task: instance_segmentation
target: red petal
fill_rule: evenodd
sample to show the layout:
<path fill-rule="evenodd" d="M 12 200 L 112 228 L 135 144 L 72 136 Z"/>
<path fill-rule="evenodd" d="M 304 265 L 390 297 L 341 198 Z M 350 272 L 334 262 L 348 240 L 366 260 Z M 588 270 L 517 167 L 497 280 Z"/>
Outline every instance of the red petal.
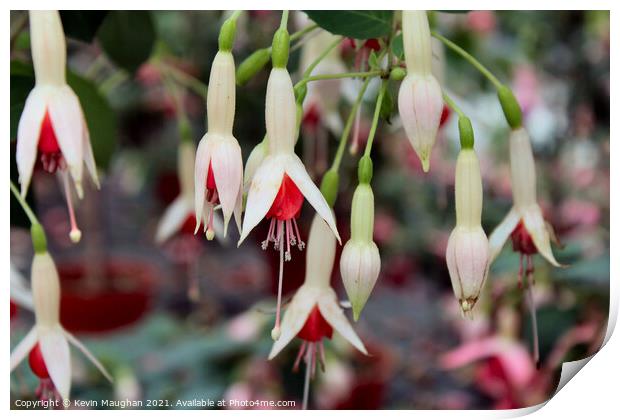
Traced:
<path fill-rule="evenodd" d="M 333 333 L 333 329 L 329 323 L 323 318 L 317 305 L 315 305 L 309 315 L 303 327 L 297 335 L 300 338 L 306 341 L 313 342 L 319 341 L 324 337 L 331 339 Z"/>
<path fill-rule="evenodd" d="M 41 126 L 38 144 L 38 150 L 43 154 L 51 154 L 60 153 L 60 149 L 50 117 L 47 109 L 43 120 Z"/>
<path fill-rule="evenodd" d="M 290 177 L 285 173 L 283 177 L 281 185 L 272 205 L 266 215 L 267 218 L 275 218 L 282 221 L 292 219 L 298 217 L 304 200 L 304 196 Z"/>
<path fill-rule="evenodd" d="M 531 236 L 527 230 L 522 220 L 521 220 L 511 234 L 511 238 L 513 245 L 513 250 L 522 254 L 527 255 L 532 255 L 537 253 L 537 250 Z"/>
<path fill-rule="evenodd" d="M 35 347 L 30 351 L 28 360 L 31 369 L 34 374 L 41 379 L 46 379 L 50 377 L 38 343 L 37 343 Z"/>

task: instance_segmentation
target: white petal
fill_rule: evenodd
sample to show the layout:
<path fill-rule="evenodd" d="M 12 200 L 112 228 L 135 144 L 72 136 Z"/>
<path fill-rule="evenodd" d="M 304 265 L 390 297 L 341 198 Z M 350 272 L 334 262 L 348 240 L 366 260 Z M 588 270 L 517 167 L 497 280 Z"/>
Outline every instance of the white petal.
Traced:
<path fill-rule="evenodd" d="M 271 155 L 266 157 L 253 178 L 248 194 L 241 236 L 238 243 L 239 245 L 248 236 L 251 231 L 265 216 L 269 210 L 277 194 L 283 179 L 284 171 L 283 159 L 288 156 L 273 156 Z"/>
<path fill-rule="evenodd" d="M 49 109 L 50 119 L 56 135 L 58 143 L 73 179 L 79 196 L 82 188 L 82 175 L 84 163 L 83 138 L 83 116 L 81 107 L 78 98 L 69 86 L 66 85 L 61 87 L 53 94 L 49 98 Z"/>
<path fill-rule="evenodd" d="M 213 142 L 212 137 L 207 132 L 200 141 L 197 149 L 194 173 L 194 183 L 195 199 L 194 203 L 195 207 L 196 223 L 195 233 L 197 233 L 200 227 L 201 220 L 203 219 L 203 210 L 205 198 L 206 182 L 207 180 L 209 164 L 211 159 L 212 146 Z"/>
<path fill-rule="evenodd" d="M 12 371 L 26 358 L 37 342 L 38 336 L 37 332 L 37 328 L 35 325 L 27 334 L 13 350 L 10 356 L 10 370 Z"/>
<path fill-rule="evenodd" d="M 241 234 L 242 228 L 241 229 L 242 220 L 242 216 L 243 198 L 244 194 L 243 185 L 243 180 L 240 185 L 236 202 L 234 211 L 234 215 L 235 223 L 236 223 L 239 234 Z"/>
<path fill-rule="evenodd" d="M 500 253 L 505 243 L 519 222 L 520 216 L 513 207 L 500 224 L 499 224 L 491 234 L 489 238 L 489 245 L 490 257 L 489 261 L 493 261 Z"/>
<path fill-rule="evenodd" d="M 193 200 L 194 190 L 194 168 L 196 160 L 196 148 L 192 141 L 182 141 L 178 148 L 177 165 L 178 174 L 181 192 L 181 194 L 189 197 Z"/>
<path fill-rule="evenodd" d="M 277 341 L 274 342 L 269 356 L 269 360 L 273 359 L 299 332 L 303 327 L 312 309 L 317 303 L 317 299 L 321 289 L 313 287 L 301 286 L 296 293 L 284 314 L 281 325 L 281 334 Z"/>
<path fill-rule="evenodd" d="M 167 240 L 176 233 L 183 225 L 186 220 L 192 213 L 191 203 L 183 195 L 179 195 L 167 208 L 158 225 L 155 237 L 155 241 L 160 244 Z"/>
<path fill-rule="evenodd" d="M 96 164 L 95 162 L 90 139 L 89 130 L 85 119 L 82 115 L 83 129 L 83 144 L 84 162 L 88 171 L 94 183 L 99 190 L 100 188 L 100 184 L 98 176 Z"/>
<path fill-rule="evenodd" d="M 45 114 L 47 97 L 50 89 L 43 87 L 35 87 L 28 96 L 21 116 L 19 122 L 17 134 L 16 156 L 16 160 L 22 196 L 25 196 L 28 189 L 37 155 L 37 148 L 43 119 Z"/>
<path fill-rule="evenodd" d="M 361 352 L 366 355 L 368 354 L 364 345 L 352 327 L 339 305 L 335 292 L 330 288 L 324 290 L 324 291 L 320 297 L 318 303 L 321 314 L 325 319 L 333 328 L 356 348 Z"/>
<path fill-rule="evenodd" d="M 49 328 L 47 327 L 43 328 L 39 327 L 39 342 L 40 348 L 45 364 L 50 375 L 51 380 L 63 399 L 68 399 L 71 385 L 71 370 L 69 346 L 61 327 L 59 326 Z"/>
<path fill-rule="evenodd" d="M 226 236 L 228 224 L 236 206 L 240 188 L 243 178 L 243 165 L 240 146 L 235 138 L 232 136 L 225 136 L 218 140 L 213 150 L 211 163 L 214 177 L 217 187 L 218 195 L 224 217 L 224 236 Z"/>
<path fill-rule="evenodd" d="M 542 211 L 538 205 L 533 205 L 524 210 L 523 219 L 525 227 L 530 234 L 535 245 L 539 253 L 553 265 L 557 267 L 561 267 L 564 266 L 556 260 L 551 249 L 550 238 L 545 221 L 542 215 Z"/>
<path fill-rule="evenodd" d="M 340 243 L 341 241 L 336 225 L 334 216 L 332 211 L 319 189 L 314 183 L 308 174 L 301 160 L 295 155 L 288 155 L 286 162 L 286 167 L 285 171 L 315 210 L 327 223 Z"/>
<path fill-rule="evenodd" d="M 71 343 L 75 346 L 95 365 L 108 381 L 113 382 L 112 376 L 109 373 L 105 368 L 91 352 L 86 348 L 84 344 L 80 342 L 77 338 L 67 331 L 63 330 L 65 335 Z"/>
<path fill-rule="evenodd" d="M 243 183 L 244 192 L 248 191 L 250 187 L 252 179 L 258 168 L 262 163 L 266 156 L 268 151 L 268 144 L 266 136 L 261 143 L 257 144 L 252 150 L 246 162 L 244 174 L 244 185 Z"/>

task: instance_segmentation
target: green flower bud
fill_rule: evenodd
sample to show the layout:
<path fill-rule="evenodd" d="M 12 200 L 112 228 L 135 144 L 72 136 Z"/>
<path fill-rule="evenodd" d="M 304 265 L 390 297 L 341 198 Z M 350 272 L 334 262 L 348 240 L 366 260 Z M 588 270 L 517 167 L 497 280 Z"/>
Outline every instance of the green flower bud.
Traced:
<path fill-rule="evenodd" d="M 246 58 L 238 67 L 236 74 L 236 81 L 237 85 L 241 86 L 243 85 L 266 66 L 270 59 L 270 51 L 267 47 L 256 51 Z"/>
<path fill-rule="evenodd" d="M 34 223 L 31 227 L 31 236 L 35 253 L 36 254 L 41 254 L 47 252 L 47 247 L 46 236 L 42 226 L 38 223 Z"/>
<path fill-rule="evenodd" d="M 395 81 L 400 81 L 404 79 L 406 77 L 407 73 L 405 69 L 400 67 L 396 67 L 391 70 L 390 75 L 390 79 L 394 80 Z"/>
<path fill-rule="evenodd" d="M 464 116 L 459 117 L 458 123 L 460 139 L 461 149 L 472 149 L 474 145 L 474 134 L 470 119 Z"/>
<path fill-rule="evenodd" d="M 273 39 L 272 46 L 272 64 L 274 68 L 285 68 L 287 64 L 289 55 L 290 37 L 288 32 L 285 28 L 281 28 L 276 31 Z"/>
<path fill-rule="evenodd" d="M 520 106 L 517 101 L 513 93 L 509 88 L 505 86 L 501 86 L 498 90 L 498 97 L 504 113 L 506 119 L 509 125 L 512 129 L 516 129 L 522 126 L 522 114 Z"/>
<path fill-rule="evenodd" d="M 339 176 L 337 170 L 329 169 L 324 175 L 321 184 L 320 189 L 328 204 L 332 207 L 334 206 L 337 197 L 339 186 Z"/>
<path fill-rule="evenodd" d="M 367 156 L 363 156 L 360 160 L 358 166 L 358 182 L 361 184 L 369 184 L 372 178 L 373 174 L 373 164 L 371 158 Z"/>

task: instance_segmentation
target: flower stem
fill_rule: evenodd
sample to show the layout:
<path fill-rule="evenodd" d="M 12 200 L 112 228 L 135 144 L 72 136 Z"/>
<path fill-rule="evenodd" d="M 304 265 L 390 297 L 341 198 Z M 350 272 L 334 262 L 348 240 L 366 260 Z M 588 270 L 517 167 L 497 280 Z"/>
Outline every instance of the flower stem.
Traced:
<path fill-rule="evenodd" d="M 24 197 L 22 197 L 17 188 L 11 180 L 10 182 L 10 187 L 11 191 L 18 202 L 24 211 L 30 221 L 31 225 L 40 224 L 36 216 L 26 201 Z"/>
<path fill-rule="evenodd" d="M 172 66 L 162 61 L 159 61 L 160 69 L 167 73 L 179 83 L 187 88 L 192 90 L 198 95 L 202 97 L 206 100 L 207 96 L 208 86 L 198 79 L 184 72 L 179 70 Z"/>
<path fill-rule="evenodd" d="M 342 37 L 339 36 L 312 62 L 304 72 L 302 76 L 302 80 L 308 78 L 319 63 L 335 48 L 341 43 Z"/>
<path fill-rule="evenodd" d="M 482 64 L 474 57 L 459 46 L 435 31 L 431 31 L 431 35 L 443 43 L 452 50 L 460 55 L 476 68 L 479 71 L 498 89 L 502 86 L 502 83 Z"/>
<path fill-rule="evenodd" d="M 352 78 L 360 77 L 361 78 L 365 77 L 380 76 L 385 72 L 382 70 L 372 70 L 374 71 L 358 72 L 352 72 L 332 74 L 325 74 L 310 76 L 303 79 L 298 82 L 294 87 L 296 88 L 300 86 L 309 82 L 315 81 L 335 79 Z"/>
<path fill-rule="evenodd" d="M 317 28 L 318 28 L 318 24 L 312 24 L 290 35 L 290 41 L 292 42 L 300 38 Z"/>
<path fill-rule="evenodd" d="M 372 147 L 373 142 L 376 132 L 382 104 L 387 88 L 387 82 L 388 81 L 384 80 L 378 95 L 372 122 L 365 149 L 364 154 L 365 157 L 369 157 Z"/>
<path fill-rule="evenodd" d="M 364 82 L 352 107 L 341 136 L 337 151 L 330 169 L 337 172 L 339 168 L 348 138 L 350 134 L 354 121 L 370 81 L 373 79 L 368 76 Z"/>
<path fill-rule="evenodd" d="M 289 12 L 288 10 L 283 10 L 281 19 L 280 26 L 281 29 L 285 29 L 287 28 Z"/>
<path fill-rule="evenodd" d="M 442 94 L 444 102 L 460 117 L 466 117 L 466 116 L 461 109 L 448 94 L 444 91 L 443 90 Z"/>

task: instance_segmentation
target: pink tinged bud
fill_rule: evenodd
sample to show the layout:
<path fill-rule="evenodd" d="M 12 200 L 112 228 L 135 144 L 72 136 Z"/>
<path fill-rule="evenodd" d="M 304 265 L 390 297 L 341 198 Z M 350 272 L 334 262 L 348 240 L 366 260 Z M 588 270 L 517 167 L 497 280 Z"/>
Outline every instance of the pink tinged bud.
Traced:
<path fill-rule="evenodd" d="M 455 181 L 456 225 L 449 238 L 446 254 L 446 258 L 454 293 L 459 302 L 464 315 L 471 317 L 471 312 L 478 299 L 482 287 L 487 276 L 490 261 L 489 242 L 486 235 L 481 226 L 482 194 L 482 186 L 479 163 L 475 153 L 473 149 L 465 149 L 460 152 L 457 162 Z"/>
<path fill-rule="evenodd" d="M 44 11 L 29 11 L 31 49 L 37 84 L 50 84 L 60 86 L 65 85 L 66 43 L 60 17 L 58 11 L 50 10 Z"/>
<path fill-rule="evenodd" d="M 440 86 L 432 72 L 432 64 L 433 60 L 430 31 L 426 11 L 403 11 L 402 23 L 403 27 L 403 43 L 408 75 L 403 81 L 400 88 L 398 102 L 400 116 L 408 138 L 421 161 L 424 172 L 428 172 L 430 165 L 430 157 L 440 123 L 443 106 L 443 100 Z"/>
<path fill-rule="evenodd" d="M 373 240 L 374 218 L 374 197 L 370 185 L 363 183 L 358 185 L 354 194 L 351 215 L 351 238 L 344 246 L 340 261 L 340 271 L 347 294 L 351 303 L 355 320 L 357 321 L 361 312 L 367 301 L 377 281 L 381 263 L 378 249 Z"/>
<path fill-rule="evenodd" d="M 441 89 L 435 78 L 429 74 L 423 76 L 415 74 L 408 74 L 401 84 L 398 100 L 399 113 L 408 138 L 420 160 L 424 171 L 428 172 L 430 165 L 430 159 L 432 148 L 435 142 L 443 109 L 443 102 Z"/>

